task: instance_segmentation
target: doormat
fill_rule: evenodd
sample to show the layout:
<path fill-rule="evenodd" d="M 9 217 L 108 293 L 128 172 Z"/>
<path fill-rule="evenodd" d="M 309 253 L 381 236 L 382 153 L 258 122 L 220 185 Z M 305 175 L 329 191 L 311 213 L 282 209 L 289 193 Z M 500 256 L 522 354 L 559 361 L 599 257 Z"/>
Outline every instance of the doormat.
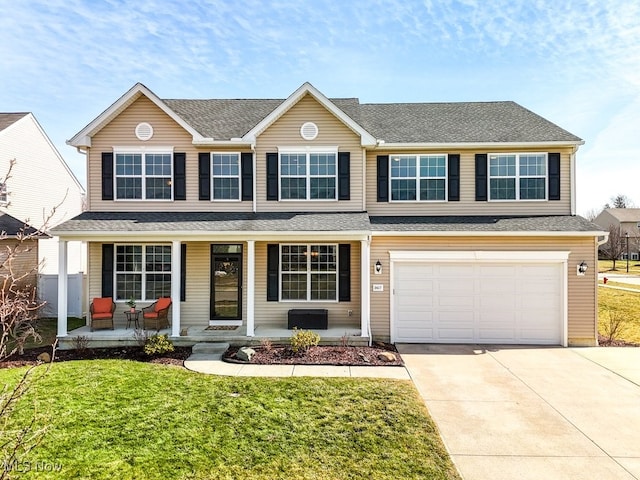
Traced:
<path fill-rule="evenodd" d="M 237 326 L 225 326 L 220 325 L 216 326 L 209 326 L 204 329 L 207 330 L 219 330 L 232 331 L 237 329 L 239 327 Z"/>

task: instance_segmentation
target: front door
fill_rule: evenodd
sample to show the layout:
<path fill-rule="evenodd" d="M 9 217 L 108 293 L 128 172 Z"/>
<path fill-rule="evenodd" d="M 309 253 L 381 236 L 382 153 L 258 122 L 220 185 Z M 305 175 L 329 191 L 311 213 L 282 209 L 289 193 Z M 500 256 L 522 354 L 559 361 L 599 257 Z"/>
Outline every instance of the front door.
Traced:
<path fill-rule="evenodd" d="M 210 320 L 240 320 L 242 315 L 242 256 L 241 245 L 212 245 L 211 264 L 211 303 Z"/>

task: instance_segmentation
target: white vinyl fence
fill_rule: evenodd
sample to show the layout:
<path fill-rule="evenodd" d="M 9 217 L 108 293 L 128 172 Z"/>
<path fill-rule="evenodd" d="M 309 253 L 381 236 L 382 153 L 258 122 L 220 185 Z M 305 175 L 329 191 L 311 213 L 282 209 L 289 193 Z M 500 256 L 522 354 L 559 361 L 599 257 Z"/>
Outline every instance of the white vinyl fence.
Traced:
<path fill-rule="evenodd" d="M 58 275 L 54 274 L 41 274 L 39 277 L 39 287 L 38 292 L 40 299 L 46 302 L 41 314 L 41 316 L 53 317 L 57 317 L 58 313 Z M 68 316 L 79 317 L 83 317 L 85 309 L 83 307 L 85 297 L 83 288 L 86 275 L 80 273 L 68 275 L 68 291 L 67 300 Z"/>

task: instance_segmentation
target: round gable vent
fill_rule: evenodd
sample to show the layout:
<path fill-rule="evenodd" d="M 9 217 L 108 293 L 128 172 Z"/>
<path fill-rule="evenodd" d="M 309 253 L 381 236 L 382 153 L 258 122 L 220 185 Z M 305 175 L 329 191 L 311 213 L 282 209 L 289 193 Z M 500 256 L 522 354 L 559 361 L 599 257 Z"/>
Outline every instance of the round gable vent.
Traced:
<path fill-rule="evenodd" d="M 153 127 L 148 123 L 144 122 L 138 124 L 135 129 L 135 133 L 137 138 L 142 141 L 146 141 L 152 138 L 153 134 Z"/>
<path fill-rule="evenodd" d="M 300 131 L 301 137 L 306 140 L 313 140 L 317 137 L 318 133 L 318 129 L 317 125 L 312 122 L 307 122 L 302 125 Z"/>

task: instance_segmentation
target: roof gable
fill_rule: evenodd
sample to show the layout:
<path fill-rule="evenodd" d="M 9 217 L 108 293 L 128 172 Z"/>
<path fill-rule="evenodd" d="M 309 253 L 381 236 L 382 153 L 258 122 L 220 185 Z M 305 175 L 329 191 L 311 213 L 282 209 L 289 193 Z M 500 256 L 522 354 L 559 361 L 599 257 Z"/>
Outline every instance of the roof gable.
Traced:
<path fill-rule="evenodd" d="M 29 114 L 28 112 L 20 112 L 18 113 L 0 113 L 0 132 L 12 125 L 16 122 Z"/>
<path fill-rule="evenodd" d="M 376 142 L 375 138 L 358 123 L 335 104 L 309 83 L 307 81 L 301 86 L 279 105 L 268 115 L 243 136 L 243 140 L 251 143 L 255 143 L 255 139 L 271 125 L 288 111 L 303 98 L 308 94 L 312 97 L 355 133 L 360 136 L 362 145 L 374 146 Z M 342 103 L 346 105 L 347 101 Z"/>
<path fill-rule="evenodd" d="M 607 213 L 620 222 L 640 222 L 640 208 L 610 208 L 604 210 L 603 213 L 606 212 Z"/>
<path fill-rule="evenodd" d="M 142 95 L 146 97 L 150 100 L 184 129 L 192 135 L 195 141 L 203 140 L 202 135 L 175 112 L 164 102 L 145 86 L 137 82 L 134 86 L 67 142 L 67 144 L 77 147 L 90 147 L 92 137 Z"/>

